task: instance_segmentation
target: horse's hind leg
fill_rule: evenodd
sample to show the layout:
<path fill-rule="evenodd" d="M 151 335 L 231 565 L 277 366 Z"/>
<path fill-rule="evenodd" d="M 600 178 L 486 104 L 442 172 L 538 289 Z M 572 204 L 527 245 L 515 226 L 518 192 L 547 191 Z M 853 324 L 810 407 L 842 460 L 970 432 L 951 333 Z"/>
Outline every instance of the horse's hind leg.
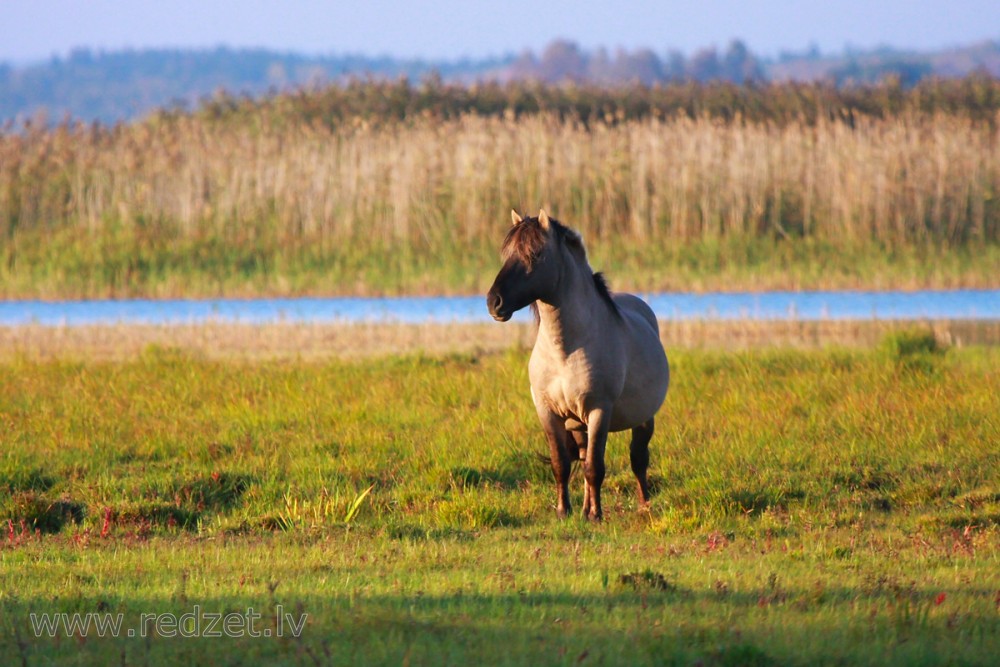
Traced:
<path fill-rule="evenodd" d="M 632 439 L 630 445 L 630 456 L 631 468 L 637 479 L 639 496 L 639 505 L 640 509 L 648 507 L 649 499 L 649 494 L 647 478 L 647 471 L 650 457 L 648 446 L 654 432 L 654 419 L 652 418 L 643 424 L 632 429 Z"/>
<path fill-rule="evenodd" d="M 575 445 L 579 460 L 585 461 L 588 443 L 586 431 L 572 431 L 568 433 L 573 441 L 570 445 L 571 449 Z M 589 482 L 584 481 L 584 492 L 582 509 L 584 516 L 588 516 L 591 509 L 591 498 Z"/>

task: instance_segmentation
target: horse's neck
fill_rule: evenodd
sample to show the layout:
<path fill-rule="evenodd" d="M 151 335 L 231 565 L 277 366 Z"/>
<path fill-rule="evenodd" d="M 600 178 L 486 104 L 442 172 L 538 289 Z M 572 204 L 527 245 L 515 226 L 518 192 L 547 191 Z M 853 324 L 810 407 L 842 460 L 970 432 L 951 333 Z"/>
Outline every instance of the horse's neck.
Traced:
<path fill-rule="evenodd" d="M 594 284 L 593 271 L 584 263 L 570 265 L 560 280 L 560 288 L 549 302 L 538 301 L 539 327 L 539 340 L 565 354 L 584 346 L 593 336 L 596 324 L 605 314 L 605 308 Z"/>

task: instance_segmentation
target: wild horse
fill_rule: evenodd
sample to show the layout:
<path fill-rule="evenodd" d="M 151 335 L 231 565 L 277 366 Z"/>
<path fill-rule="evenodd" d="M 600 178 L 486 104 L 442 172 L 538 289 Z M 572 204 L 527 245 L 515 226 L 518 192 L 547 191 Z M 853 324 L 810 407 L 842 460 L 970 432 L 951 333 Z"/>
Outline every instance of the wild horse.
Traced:
<path fill-rule="evenodd" d="M 654 417 L 668 392 L 669 365 L 660 340 L 656 318 L 649 306 L 634 294 L 611 294 L 602 275 L 591 270 L 580 234 L 540 212 L 537 218 L 523 217 L 512 210 L 513 223 L 502 246 L 502 266 L 486 298 L 492 318 L 503 322 L 528 305 L 537 315 L 538 333 L 529 364 L 531 395 L 547 439 L 558 493 L 557 512 L 563 518 L 571 512 L 568 485 L 572 460 L 583 460 L 585 481 L 583 515 L 592 520 L 602 519 L 601 488 L 605 473 L 604 457 L 608 433 L 631 429 L 630 462 L 638 483 L 640 508 L 648 505 L 647 469 L 649 462 L 649 443 L 654 431 Z"/>

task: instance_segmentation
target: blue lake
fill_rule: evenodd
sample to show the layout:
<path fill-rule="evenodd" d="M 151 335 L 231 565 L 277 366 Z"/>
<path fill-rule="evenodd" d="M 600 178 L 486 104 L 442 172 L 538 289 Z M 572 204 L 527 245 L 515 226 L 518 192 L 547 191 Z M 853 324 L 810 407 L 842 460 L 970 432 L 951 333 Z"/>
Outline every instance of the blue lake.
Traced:
<path fill-rule="evenodd" d="M 462 323 L 491 321 L 486 309 L 484 295 L 463 297 L 334 298 L 281 298 L 182 300 L 96 300 L 55 302 L 29 301 L 0 301 L 0 326 L 35 324 L 54 326 L 75 326 L 93 324 L 176 324 L 210 322 L 268 323 L 273 322 L 312 323 Z M 957 290 L 952 291 L 884 292 L 791 292 L 690 294 L 666 293 L 642 295 L 661 319 L 751 320 L 790 320 L 953 319 L 1000 320 L 1000 290 Z M 514 320 L 529 321 L 530 315 L 523 310 Z"/>

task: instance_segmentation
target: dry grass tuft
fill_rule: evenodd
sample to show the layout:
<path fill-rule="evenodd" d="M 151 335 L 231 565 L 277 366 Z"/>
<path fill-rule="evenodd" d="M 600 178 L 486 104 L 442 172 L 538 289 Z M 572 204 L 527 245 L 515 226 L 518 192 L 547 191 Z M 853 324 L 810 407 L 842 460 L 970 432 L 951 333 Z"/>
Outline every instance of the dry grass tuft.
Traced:
<path fill-rule="evenodd" d="M 335 358 L 356 358 L 403 354 L 492 353 L 534 345 L 534 326 L 520 323 L 494 324 L 271 324 L 259 325 L 214 323 L 195 325 L 99 325 L 75 327 L 20 326 L 0 328 L 0 359 L 21 356 L 33 360 L 68 358 L 108 361 L 131 360 L 151 350 L 176 350 L 202 359 L 263 359 L 316 360 Z M 913 322 L 875 321 L 692 321 L 660 321 L 661 335 L 667 350 L 681 348 L 737 350 L 767 347 L 820 348 L 829 346 L 874 347 L 891 332 L 911 330 Z M 1000 344 L 1000 322 L 938 321 L 919 324 L 945 346 Z"/>

